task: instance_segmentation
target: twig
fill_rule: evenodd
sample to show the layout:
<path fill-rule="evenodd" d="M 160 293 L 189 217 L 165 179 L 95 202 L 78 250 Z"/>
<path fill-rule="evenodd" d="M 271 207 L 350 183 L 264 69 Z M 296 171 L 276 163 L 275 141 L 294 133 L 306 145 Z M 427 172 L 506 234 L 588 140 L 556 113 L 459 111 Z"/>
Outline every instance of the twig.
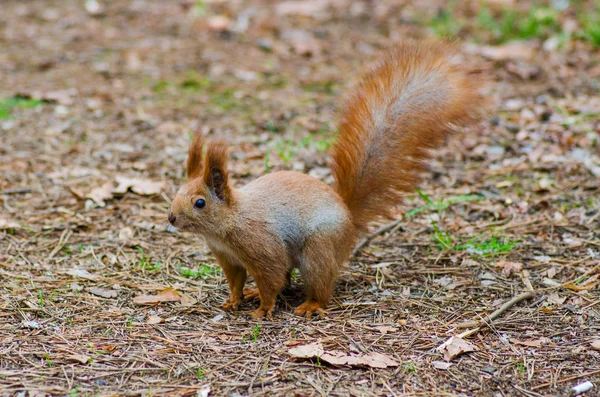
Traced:
<path fill-rule="evenodd" d="M 373 239 L 378 236 L 383 234 L 397 226 L 403 219 L 399 219 L 388 224 L 381 227 L 368 236 L 362 239 L 359 243 L 354 249 L 351 256 L 355 256 L 358 252 L 361 249 L 369 243 Z"/>
<path fill-rule="evenodd" d="M 12 194 L 16 194 L 31 193 L 33 189 L 29 188 L 17 188 L 15 189 L 10 189 L 1 191 L 0 194 L 4 194 L 8 195 Z"/>
<path fill-rule="evenodd" d="M 480 320 L 476 320 L 460 323 L 455 326 L 458 328 L 462 328 L 481 327 L 487 323 L 489 323 L 493 321 L 501 315 L 507 310 L 516 304 L 526 299 L 529 299 L 535 296 L 535 292 L 531 291 L 527 291 L 516 296 L 502 305 L 501 307 L 488 316 Z"/>
<path fill-rule="evenodd" d="M 600 369 L 581 374 L 576 375 L 569 377 L 556 381 L 557 384 L 567 382 L 576 379 L 600 373 Z M 550 382 L 548 382 L 531 388 L 531 390 L 535 390 L 547 387 L 552 385 L 554 383 Z"/>
<path fill-rule="evenodd" d="M 57 244 L 50 254 L 49 253 L 48 259 L 52 259 L 63 247 L 66 243 L 70 237 L 72 233 L 69 229 L 65 229 L 61 235 Z"/>

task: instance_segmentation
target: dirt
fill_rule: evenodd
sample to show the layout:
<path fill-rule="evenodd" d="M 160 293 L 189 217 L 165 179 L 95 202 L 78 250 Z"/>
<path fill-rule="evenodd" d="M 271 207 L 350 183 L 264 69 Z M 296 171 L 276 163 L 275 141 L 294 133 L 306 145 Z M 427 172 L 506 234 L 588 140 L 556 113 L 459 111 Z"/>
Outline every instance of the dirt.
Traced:
<path fill-rule="evenodd" d="M 198 130 L 231 143 L 231 174 L 237 186 L 273 170 L 295 169 L 330 182 L 326 150 L 334 135 L 339 100 L 372 59 L 399 40 L 433 36 L 430 23 L 445 2 L 377 1 L 280 2 L 240 1 L 3 1 L 0 20 L 0 395 L 156 395 L 509 396 L 566 395 L 571 387 L 588 380 L 600 388 L 600 289 L 600 236 L 599 49 L 577 37 L 558 49 L 544 37 L 504 45 L 465 27 L 459 34 L 463 51 L 486 67 L 493 79 L 485 92 L 493 104 L 489 116 L 468 130 L 458 131 L 431 163 L 418 192 L 406 198 L 397 222 L 372 237 L 353 257 L 337 283 L 334 297 L 323 318 L 303 319 L 292 314 L 302 300 L 302 280 L 280 297 L 272 320 L 255 321 L 248 315 L 257 302 L 246 302 L 236 314 L 220 309 L 229 292 L 223 275 L 200 237 L 168 229 L 166 217 L 171 198 L 185 178 L 184 164 L 190 135 Z M 466 331 L 469 348 L 446 363 L 440 344 Z M 529 290 L 533 296 L 510 307 L 492 322 L 485 317 L 514 297 Z M 320 359 L 321 353 L 305 358 L 292 354 L 294 348 L 317 343 L 330 360 Z M 474 19 L 475 2 L 460 6 L 461 15 Z M 486 319 L 479 327 L 461 328 L 461 322 Z M 161 302 L 142 304 L 156 294 Z"/>

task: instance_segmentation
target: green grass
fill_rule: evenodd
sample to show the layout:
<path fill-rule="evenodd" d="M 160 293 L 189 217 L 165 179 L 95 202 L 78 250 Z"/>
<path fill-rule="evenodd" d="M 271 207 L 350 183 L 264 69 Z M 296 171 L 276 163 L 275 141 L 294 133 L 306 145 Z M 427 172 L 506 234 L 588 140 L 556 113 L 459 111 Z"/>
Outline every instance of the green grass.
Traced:
<path fill-rule="evenodd" d="M 176 267 L 182 277 L 196 279 L 205 279 L 216 276 L 220 273 L 220 268 L 211 266 L 206 264 L 202 264 L 199 266 L 194 268 L 180 267 Z"/>
<path fill-rule="evenodd" d="M 518 245 L 518 241 L 512 241 L 507 238 L 499 238 L 492 235 L 491 238 L 487 239 L 475 237 L 470 239 L 464 243 L 457 243 L 455 238 L 448 232 L 441 231 L 435 223 L 433 225 L 434 231 L 432 235 L 432 239 L 440 249 L 456 251 L 465 251 L 471 254 L 483 257 L 492 257 L 498 255 L 507 254 L 513 251 Z"/>
<path fill-rule="evenodd" d="M 401 367 L 406 372 L 414 373 L 416 372 L 416 368 L 414 364 L 414 363 L 410 362 L 404 362 Z"/>
<path fill-rule="evenodd" d="M 586 12 L 580 11 L 578 14 L 578 18 L 582 28 L 582 30 L 580 33 L 580 37 L 585 40 L 597 47 L 600 47 L 600 4 L 591 12 Z"/>
<path fill-rule="evenodd" d="M 417 188 L 417 192 L 421 198 L 423 198 L 427 204 L 412 210 L 406 213 L 406 217 L 412 217 L 419 213 L 426 211 L 434 210 L 438 212 L 442 212 L 451 206 L 451 204 L 463 202 L 476 201 L 484 200 L 484 196 L 478 195 L 463 195 L 451 197 L 440 200 L 433 200 L 427 195 L 418 189 Z"/>
<path fill-rule="evenodd" d="M 16 97 L 7 98 L 0 101 L 0 119 L 11 119 L 13 110 L 17 108 L 26 109 L 34 108 L 41 105 L 45 102 L 37 99 L 33 99 L 22 96 L 14 96 Z"/>
<path fill-rule="evenodd" d="M 136 267 L 142 269 L 142 270 L 152 272 L 160 270 L 162 267 L 162 263 L 159 261 L 151 261 L 149 257 L 146 256 L 144 251 L 141 247 L 137 247 L 138 250 L 141 254 L 141 256 L 136 264 Z"/>
<path fill-rule="evenodd" d="M 596 5 L 591 7 L 585 2 L 572 1 L 564 7 L 550 2 L 535 1 L 527 8 L 505 8 L 501 10 L 495 10 L 483 4 L 478 10 L 474 18 L 468 18 L 456 11 L 457 1 L 450 1 L 445 8 L 441 9 L 436 16 L 425 22 L 438 37 L 455 37 L 465 30 L 475 41 L 488 42 L 494 44 L 500 44 L 511 41 L 537 39 L 544 40 L 554 37 L 559 39 L 559 47 L 574 38 L 586 41 L 595 46 L 600 47 L 600 3 L 596 2 Z M 564 24 L 571 14 L 575 14 L 579 27 L 571 34 L 569 30 L 565 29 Z"/>
<path fill-rule="evenodd" d="M 513 10 L 505 9 L 498 15 L 494 15 L 490 9 L 486 7 L 482 7 L 477 17 L 477 27 L 482 30 L 490 32 L 496 42 L 501 43 L 513 40 L 525 40 L 533 38 L 538 38 L 545 39 L 561 31 L 561 27 L 559 21 L 560 12 L 552 7 L 544 6 L 533 6 L 525 13 Z"/>
<path fill-rule="evenodd" d="M 429 26 L 433 29 L 434 33 L 439 37 L 446 38 L 451 38 L 457 36 L 462 29 L 465 23 L 454 14 L 454 8 L 456 4 L 456 1 L 450 1 L 446 8 L 440 10 L 434 18 L 429 22 Z"/>

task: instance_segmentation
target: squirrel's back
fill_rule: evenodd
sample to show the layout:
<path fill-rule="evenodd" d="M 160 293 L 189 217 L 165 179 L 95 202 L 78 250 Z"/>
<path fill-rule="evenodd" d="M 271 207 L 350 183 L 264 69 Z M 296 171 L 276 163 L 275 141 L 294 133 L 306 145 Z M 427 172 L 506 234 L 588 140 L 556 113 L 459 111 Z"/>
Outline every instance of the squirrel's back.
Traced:
<path fill-rule="evenodd" d="M 469 66 L 459 58 L 455 45 L 445 42 L 429 43 L 425 42 L 407 41 L 391 51 L 364 76 L 346 102 L 342 111 L 338 137 L 332 148 L 332 170 L 335 180 L 335 189 L 349 208 L 355 228 L 363 233 L 371 222 L 381 217 L 390 217 L 395 207 L 400 203 L 403 194 L 414 191 L 431 149 L 439 147 L 453 127 L 467 124 L 475 120 L 481 113 L 482 99 L 477 90 L 485 81 L 480 70 Z"/>

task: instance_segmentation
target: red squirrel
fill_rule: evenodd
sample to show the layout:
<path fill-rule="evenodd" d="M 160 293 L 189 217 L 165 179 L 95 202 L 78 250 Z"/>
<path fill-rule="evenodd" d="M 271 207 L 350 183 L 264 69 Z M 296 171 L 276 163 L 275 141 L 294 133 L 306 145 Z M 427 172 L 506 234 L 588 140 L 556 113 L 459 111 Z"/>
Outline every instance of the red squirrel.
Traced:
<path fill-rule="evenodd" d="M 456 126 L 464 126 L 476 120 L 482 106 L 482 97 L 477 93 L 484 80 L 480 70 L 461 61 L 454 45 L 446 42 L 406 41 L 390 51 L 365 75 L 345 102 L 338 127 L 339 133 L 331 148 L 331 168 L 335 181 L 332 187 L 303 173 L 285 171 L 266 174 L 237 190 L 230 185 L 227 167 L 227 146 L 222 140 L 207 140 L 200 134 L 194 135 L 187 161 L 188 181 L 179 189 L 167 217 L 173 226 L 202 235 L 224 272 L 230 288 L 230 295 L 222 307 L 226 310 L 237 310 L 241 300 L 259 297 L 261 305 L 251 314 L 256 318 L 271 317 L 277 295 L 289 281 L 292 270 L 298 268 L 305 285 L 306 299 L 295 311 L 296 315 L 309 317 L 314 313 L 321 313 L 331 299 L 335 280 L 340 270 L 346 263 L 358 239 L 374 221 L 391 218 L 403 195 L 414 191 L 432 150 L 443 144 L 449 132 Z M 255 280 L 258 289 L 244 289 L 247 273 Z"/>

